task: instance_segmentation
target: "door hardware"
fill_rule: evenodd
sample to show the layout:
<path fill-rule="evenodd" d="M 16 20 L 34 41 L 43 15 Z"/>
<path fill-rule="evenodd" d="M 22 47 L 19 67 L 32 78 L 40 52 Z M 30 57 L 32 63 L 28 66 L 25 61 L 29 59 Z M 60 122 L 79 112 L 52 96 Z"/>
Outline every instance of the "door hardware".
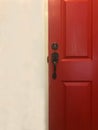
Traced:
<path fill-rule="evenodd" d="M 57 77 L 57 72 L 56 74 L 58 60 L 59 58 L 59 54 L 57 52 L 53 52 L 55 53 L 52 53 L 52 58 L 53 68 L 54 70 L 53 71 L 52 78 L 55 80 Z"/>
<path fill-rule="evenodd" d="M 58 48 L 58 43 L 54 42 L 54 44 L 53 42 L 51 47 L 53 50 L 57 50 Z"/>

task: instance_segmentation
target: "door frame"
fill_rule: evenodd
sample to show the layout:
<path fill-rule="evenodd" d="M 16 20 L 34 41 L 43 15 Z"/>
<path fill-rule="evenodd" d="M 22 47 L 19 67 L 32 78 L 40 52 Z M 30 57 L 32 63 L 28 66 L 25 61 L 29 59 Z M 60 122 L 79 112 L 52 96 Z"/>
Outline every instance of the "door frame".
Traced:
<path fill-rule="evenodd" d="M 45 53 L 45 60 L 46 58 L 45 67 L 45 74 L 46 72 L 45 76 L 46 74 L 45 83 L 46 84 L 45 91 L 45 95 L 46 99 L 45 106 L 45 113 L 46 117 L 45 117 L 46 119 L 45 124 L 46 122 L 45 129 L 48 130 L 49 128 L 49 124 L 48 126 L 49 122 L 49 119 L 48 121 L 49 115 L 48 113 L 49 109 L 49 101 L 48 103 L 49 97 L 49 90 L 48 92 L 49 86 L 49 82 L 48 78 L 49 80 L 48 73 L 48 66 L 47 62 L 48 50 L 48 1 L 50 0 L 44 0 L 44 18 L 45 28 L 44 33 L 45 31 L 44 35 L 45 39 L 45 47 L 44 45 Z"/>

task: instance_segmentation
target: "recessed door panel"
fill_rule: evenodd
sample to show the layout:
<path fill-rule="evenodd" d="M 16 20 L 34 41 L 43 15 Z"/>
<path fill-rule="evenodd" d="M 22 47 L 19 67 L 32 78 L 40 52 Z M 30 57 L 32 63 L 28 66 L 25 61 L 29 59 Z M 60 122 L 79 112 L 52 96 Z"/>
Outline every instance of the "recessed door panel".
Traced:
<path fill-rule="evenodd" d="M 65 47 L 64 54 L 66 58 L 76 58 L 83 57 L 87 58 L 91 57 L 92 47 L 91 49 L 92 39 L 92 32 L 91 34 L 92 28 L 92 16 L 91 7 L 92 9 L 91 1 L 89 0 L 83 0 L 79 1 L 71 0 L 72 1 L 69 0 L 65 1 L 64 0 L 63 7 L 63 26 L 63 39 L 64 39 L 63 43 Z"/>
<path fill-rule="evenodd" d="M 66 118 L 65 121 L 66 130 L 73 130 L 73 128 L 77 130 L 90 130 L 91 126 L 92 114 L 92 103 L 91 105 L 92 97 L 92 87 L 90 82 L 64 82 L 65 90 L 65 118 Z"/>

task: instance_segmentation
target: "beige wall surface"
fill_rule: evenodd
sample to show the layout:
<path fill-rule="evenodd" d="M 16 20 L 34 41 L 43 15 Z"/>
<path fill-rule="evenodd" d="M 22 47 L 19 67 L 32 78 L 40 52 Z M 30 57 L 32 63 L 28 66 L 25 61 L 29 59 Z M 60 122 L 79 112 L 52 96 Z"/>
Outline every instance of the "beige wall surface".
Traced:
<path fill-rule="evenodd" d="M 45 35 L 45 22 L 44 15 L 45 11 L 44 4 L 44 0 L 0 0 L 0 130 L 46 130 L 46 108 L 47 108 L 45 103 L 46 101 L 46 68 Z"/>

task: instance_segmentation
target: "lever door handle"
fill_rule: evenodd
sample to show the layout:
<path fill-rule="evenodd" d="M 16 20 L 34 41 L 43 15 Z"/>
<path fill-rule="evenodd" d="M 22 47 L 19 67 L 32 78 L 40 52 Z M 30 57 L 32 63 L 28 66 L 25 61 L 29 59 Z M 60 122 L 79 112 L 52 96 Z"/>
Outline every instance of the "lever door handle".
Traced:
<path fill-rule="evenodd" d="M 52 78 L 55 79 L 56 79 L 57 76 L 56 71 L 56 64 L 58 63 L 54 62 L 53 63 L 54 67 L 54 71 L 52 75 Z"/>
<path fill-rule="evenodd" d="M 58 60 L 59 56 L 57 52 L 53 52 L 55 53 L 52 53 L 52 59 L 53 67 L 53 71 L 52 78 L 55 80 L 57 77 L 57 72 L 56 74 Z"/>

